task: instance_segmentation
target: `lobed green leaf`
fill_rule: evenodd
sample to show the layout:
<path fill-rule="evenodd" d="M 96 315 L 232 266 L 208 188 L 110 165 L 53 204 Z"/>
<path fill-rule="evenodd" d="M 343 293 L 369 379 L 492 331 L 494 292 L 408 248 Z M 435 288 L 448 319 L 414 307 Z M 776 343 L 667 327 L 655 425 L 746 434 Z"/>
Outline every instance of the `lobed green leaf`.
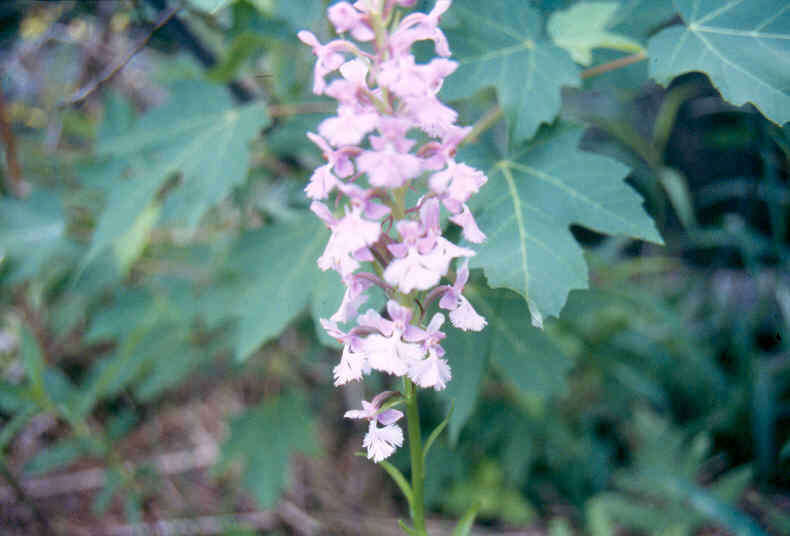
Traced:
<path fill-rule="evenodd" d="M 784 0 L 736 0 L 725 2 L 714 0 L 673 0 L 684 24 L 665 29 L 649 41 L 650 75 L 662 84 L 668 84 L 674 77 L 687 72 L 700 71 L 708 75 L 723 97 L 738 106 L 751 101 L 769 119 L 781 125 L 790 120 L 790 8 Z"/>
<path fill-rule="evenodd" d="M 526 2 L 519 0 L 505 0 L 488 3 L 482 11 L 477 0 L 459 0 L 453 3 L 452 11 L 459 24 L 446 30 L 454 58 L 460 66 L 446 81 L 442 89 L 441 98 L 452 100 L 468 97 L 489 86 L 495 87 L 508 124 L 508 128 L 512 142 L 517 143 L 534 136 L 541 124 L 553 121 L 559 112 L 561 105 L 561 87 L 566 86 L 578 87 L 580 83 L 580 70 L 565 51 L 544 37 L 542 16 Z"/>

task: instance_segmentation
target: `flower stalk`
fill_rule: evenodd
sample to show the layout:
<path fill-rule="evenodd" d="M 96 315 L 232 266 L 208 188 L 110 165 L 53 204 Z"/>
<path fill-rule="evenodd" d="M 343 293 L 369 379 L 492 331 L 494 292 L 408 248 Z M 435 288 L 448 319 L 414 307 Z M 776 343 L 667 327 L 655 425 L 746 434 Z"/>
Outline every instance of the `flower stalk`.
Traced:
<path fill-rule="evenodd" d="M 425 472 L 422 441 L 416 385 L 407 378 L 403 379 L 406 402 L 406 413 L 411 469 L 411 483 L 412 493 L 411 516 L 416 534 L 420 536 L 426 536 L 427 532 L 425 524 L 424 505 L 424 488 Z"/>

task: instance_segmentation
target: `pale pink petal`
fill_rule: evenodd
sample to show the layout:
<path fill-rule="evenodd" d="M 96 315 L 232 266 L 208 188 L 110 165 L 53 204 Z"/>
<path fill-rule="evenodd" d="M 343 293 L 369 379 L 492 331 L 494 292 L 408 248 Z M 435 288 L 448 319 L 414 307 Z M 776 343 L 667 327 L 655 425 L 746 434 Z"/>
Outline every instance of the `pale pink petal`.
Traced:
<path fill-rule="evenodd" d="M 348 31 L 359 41 L 367 41 L 372 40 L 375 36 L 374 32 L 365 21 L 365 16 L 360 12 L 355 9 L 347 2 L 340 2 L 331 6 L 328 10 L 328 17 L 339 34 Z"/>
<path fill-rule="evenodd" d="M 363 374 L 367 361 L 365 354 L 361 352 L 352 352 L 350 346 L 345 344 L 341 357 L 341 361 L 333 370 L 334 382 L 335 386 L 343 385 L 351 381 L 357 381 L 362 379 Z"/>
<path fill-rule="evenodd" d="M 304 190 L 308 198 L 315 199 L 326 199 L 336 186 L 338 182 L 337 178 L 331 173 L 331 165 L 328 164 L 315 169 L 309 183 Z"/>
<path fill-rule="evenodd" d="M 344 281 L 346 288 L 341 304 L 337 312 L 330 317 L 330 321 L 346 323 L 356 318 L 359 307 L 367 301 L 368 295 L 364 292 L 374 284 L 370 281 L 359 277 L 349 276 Z"/>
<path fill-rule="evenodd" d="M 441 237 L 436 238 L 436 247 L 429 253 L 422 256 L 421 261 L 426 268 L 434 272 L 440 276 L 444 276 L 448 271 L 450 262 L 455 258 L 465 256 L 467 257 L 475 255 L 474 251 L 467 248 L 460 247 Z"/>
<path fill-rule="evenodd" d="M 347 107 L 340 107 L 337 116 L 330 117 L 321 122 L 318 128 L 320 134 L 336 147 L 347 145 L 356 145 L 360 143 L 366 134 L 374 130 L 379 120 L 378 114 L 372 113 L 359 113 L 354 110 Z"/>
<path fill-rule="evenodd" d="M 392 147 L 381 151 L 364 151 L 356 160 L 357 168 L 362 172 L 367 173 L 369 182 L 375 186 L 390 188 L 398 188 L 402 186 L 408 181 L 418 176 L 422 171 L 421 160 L 412 154 L 396 152 Z"/>
<path fill-rule="evenodd" d="M 488 324 L 485 318 L 478 314 L 474 309 L 470 302 L 463 296 L 459 296 L 458 303 L 458 307 L 454 310 L 450 312 L 450 320 L 455 327 L 463 330 L 480 331 Z"/>
<path fill-rule="evenodd" d="M 327 226 L 331 227 L 337 224 L 337 220 L 332 214 L 328 207 L 323 203 L 317 201 L 313 201 L 310 206 L 310 210 L 318 216 Z"/>
<path fill-rule="evenodd" d="M 394 452 L 396 448 L 401 446 L 403 442 L 403 433 L 399 426 L 393 424 L 379 429 L 375 420 L 370 423 L 368 432 L 363 439 L 363 445 L 367 450 L 367 457 L 377 463 L 389 457 Z"/>
<path fill-rule="evenodd" d="M 379 423 L 386 426 L 393 424 L 403 417 L 403 413 L 401 411 L 393 409 L 388 409 L 378 414 L 377 418 Z"/>
<path fill-rule="evenodd" d="M 340 40 L 333 41 L 325 45 L 321 45 L 315 35 L 308 31 L 303 30 L 297 33 L 298 38 L 304 43 L 312 47 L 313 53 L 317 57 L 314 69 L 314 81 L 313 92 L 320 95 L 326 87 L 325 76 L 331 72 L 338 69 L 345 61 L 343 53 L 356 50 L 356 48 L 351 42 Z"/>
<path fill-rule="evenodd" d="M 313 48 L 317 48 L 321 46 L 316 36 L 311 32 L 306 30 L 302 30 L 297 33 L 297 37 L 305 44 Z"/>
<path fill-rule="evenodd" d="M 395 259 L 389 264 L 384 273 L 384 279 L 390 284 L 397 287 L 402 292 L 406 294 L 410 293 L 413 289 L 423 290 L 427 290 L 436 285 L 443 274 L 430 267 L 426 266 L 426 258 L 418 252 L 416 248 L 411 247 L 405 258 Z M 449 265 L 449 258 L 446 263 Z"/>
<path fill-rule="evenodd" d="M 380 220 L 386 216 L 391 212 L 390 208 L 382 204 L 370 201 L 365 204 L 364 211 L 364 215 L 368 218 L 372 220 Z"/>
<path fill-rule="evenodd" d="M 391 336 L 393 332 L 393 322 L 383 318 L 380 314 L 372 309 L 368 309 L 364 314 L 359 316 L 357 320 L 358 325 L 376 330 L 387 337 Z"/>
<path fill-rule="evenodd" d="M 386 337 L 382 335 L 372 334 L 363 340 L 363 347 L 368 357 L 368 363 L 372 369 L 402 377 L 408 371 L 408 362 L 404 357 L 412 355 L 412 352 L 404 346 L 409 344 L 401 341 L 399 337 Z"/>
<path fill-rule="evenodd" d="M 406 111 L 419 125 L 421 129 L 431 136 L 439 136 L 443 135 L 445 131 L 451 127 L 457 118 L 457 112 L 451 108 L 443 104 L 436 97 L 423 97 L 419 98 L 412 98 L 406 99 Z"/>
<path fill-rule="evenodd" d="M 355 270 L 360 264 L 352 257 L 353 253 L 376 242 L 380 236 L 381 228 L 379 223 L 362 218 L 363 206 L 355 206 L 341 219 L 327 222 L 332 232 L 323 253 L 318 260 L 318 265 L 322 270 L 333 269 L 339 272 L 342 276 L 346 276 Z M 311 208 L 320 216 L 319 212 L 328 211 L 324 205 L 314 202 Z M 313 205 L 317 205 L 314 210 Z"/>
<path fill-rule="evenodd" d="M 430 39 L 434 41 L 436 51 L 440 56 L 447 57 L 451 54 L 446 38 L 438 27 L 440 17 L 450 6 L 451 0 L 438 0 L 429 14 L 419 13 L 412 13 L 403 19 L 391 37 L 390 44 L 397 54 L 401 54 L 408 50 L 415 41 Z"/>
<path fill-rule="evenodd" d="M 446 292 L 442 296 L 439 302 L 439 307 L 449 310 L 455 310 L 458 306 L 459 298 L 460 294 L 453 288 L 448 288 Z"/>
<path fill-rule="evenodd" d="M 462 227 L 464 238 L 473 243 L 481 243 L 485 240 L 486 236 L 478 227 L 472 214 L 467 205 L 464 204 L 462 212 L 454 216 L 450 217 L 450 221 Z"/>
<path fill-rule="evenodd" d="M 426 388 L 432 387 L 438 391 L 442 390 L 446 387 L 446 383 L 451 380 L 451 372 L 450 368 L 445 360 L 441 359 L 435 354 L 431 353 L 426 359 L 413 363 L 409 371 L 409 376 L 413 382 L 421 387 Z"/>
<path fill-rule="evenodd" d="M 434 353 L 439 356 L 442 356 L 446 353 L 439 343 L 447 336 L 440 329 L 445 319 L 441 313 L 436 313 L 429 324 L 425 329 L 415 326 L 409 325 L 403 336 L 404 340 L 410 342 L 419 342 L 423 351 L 427 353 Z"/>
<path fill-rule="evenodd" d="M 374 397 L 369 404 L 373 408 L 377 411 L 381 406 L 386 399 L 397 393 L 394 391 L 383 391 Z M 366 402 L 363 400 L 363 407 L 365 407 Z"/>
<path fill-rule="evenodd" d="M 351 419 L 368 419 L 368 415 L 366 411 L 362 410 L 350 410 L 345 412 L 344 418 Z"/>
<path fill-rule="evenodd" d="M 396 300 L 389 300 L 386 306 L 389 317 L 402 332 L 409 323 L 413 315 L 412 310 L 407 307 L 400 305 Z"/>
<path fill-rule="evenodd" d="M 354 251 L 351 256 L 356 260 L 362 262 L 374 262 L 375 258 L 369 248 L 365 247 Z"/>

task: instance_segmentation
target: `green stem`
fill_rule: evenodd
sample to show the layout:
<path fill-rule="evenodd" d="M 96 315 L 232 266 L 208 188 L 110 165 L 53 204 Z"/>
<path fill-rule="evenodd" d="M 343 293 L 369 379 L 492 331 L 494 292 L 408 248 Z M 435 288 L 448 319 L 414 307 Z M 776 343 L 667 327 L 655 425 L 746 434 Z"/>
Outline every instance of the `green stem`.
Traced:
<path fill-rule="evenodd" d="M 504 112 L 499 106 L 495 106 L 476 122 L 469 134 L 461 141 L 460 145 L 465 145 L 476 141 L 479 136 L 490 128 L 500 120 L 504 116 Z"/>
<path fill-rule="evenodd" d="M 404 387 L 406 398 L 406 411 L 410 456 L 411 460 L 412 500 L 411 516 L 415 531 L 418 536 L 427 536 L 424 511 L 424 484 L 425 474 L 422 443 L 416 387 L 410 379 L 404 377 Z"/>

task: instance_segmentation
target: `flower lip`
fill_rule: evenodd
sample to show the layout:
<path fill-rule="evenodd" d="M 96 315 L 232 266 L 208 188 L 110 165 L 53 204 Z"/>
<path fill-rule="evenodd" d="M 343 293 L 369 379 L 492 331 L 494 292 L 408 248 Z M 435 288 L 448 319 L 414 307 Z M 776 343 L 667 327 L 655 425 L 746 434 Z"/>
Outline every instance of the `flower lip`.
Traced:
<path fill-rule="evenodd" d="M 371 421 L 377 421 L 384 426 L 388 426 L 393 424 L 403 417 L 403 413 L 397 410 L 390 408 L 382 410 L 380 409 L 384 401 L 392 396 L 398 394 L 394 391 L 385 391 L 375 396 L 370 402 L 364 400 L 361 402 L 362 410 L 348 410 L 343 417 L 351 419 L 361 419 Z"/>

